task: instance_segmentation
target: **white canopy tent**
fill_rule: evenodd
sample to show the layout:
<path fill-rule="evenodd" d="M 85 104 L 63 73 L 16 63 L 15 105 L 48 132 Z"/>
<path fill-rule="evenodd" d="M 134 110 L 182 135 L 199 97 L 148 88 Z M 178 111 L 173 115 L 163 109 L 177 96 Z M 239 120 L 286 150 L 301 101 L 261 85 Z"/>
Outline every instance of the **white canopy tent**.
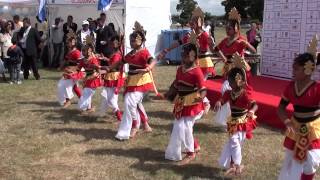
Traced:
<path fill-rule="evenodd" d="M 147 39 L 146 46 L 149 50 L 151 54 L 155 54 L 161 48 L 160 35 L 162 30 L 170 28 L 171 21 L 170 18 L 170 0 L 113 0 L 113 3 L 110 9 L 106 12 L 107 18 L 107 23 L 111 22 L 115 24 L 116 29 L 120 29 L 120 31 L 125 33 L 126 39 L 126 44 L 129 45 L 129 39 L 128 37 L 132 31 L 135 20 L 141 23 L 147 32 Z M 80 28 L 82 21 L 90 17 L 96 19 L 101 12 L 97 11 L 97 4 L 98 0 L 47 0 L 48 3 L 47 8 L 49 13 L 48 20 L 50 25 L 56 17 L 61 17 L 65 20 L 69 14 L 74 17 L 74 21 Z M 4 5 L 0 11 L 0 15 L 3 16 L 3 10 L 7 11 L 6 8 L 10 10 L 9 13 L 11 16 L 20 12 L 25 12 L 18 15 L 25 16 L 36 17 L 39 0 L 0 0 L 0 5 Z M 126 47 L 127 51 L 130 47 Z M 22 9 L 24 8 L 30 8 L 28 9 Z"/>

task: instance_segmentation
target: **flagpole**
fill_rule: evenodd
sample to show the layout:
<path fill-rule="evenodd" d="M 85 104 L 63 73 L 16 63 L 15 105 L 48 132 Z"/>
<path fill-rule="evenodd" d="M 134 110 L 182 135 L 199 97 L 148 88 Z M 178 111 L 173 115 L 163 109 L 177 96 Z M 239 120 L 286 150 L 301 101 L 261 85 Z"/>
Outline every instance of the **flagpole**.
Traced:
<path fill-rule="evenodd" d="M 48 66 L 50 67 L 51 62 L 52 58 L 51 53 L 52 55 L 51 50 L 51 45 L 50 41 L 51 35 L 50 31 L 51 27 L 50 29 L 51 25 L 50 27 L 51 20 L 50 22 L 49 4 L 49 0 L 44 0 L 47 2 L 45 3 L 47 22 L 47 31 L 48 35 L 47 39 L 48 51 Z"/>

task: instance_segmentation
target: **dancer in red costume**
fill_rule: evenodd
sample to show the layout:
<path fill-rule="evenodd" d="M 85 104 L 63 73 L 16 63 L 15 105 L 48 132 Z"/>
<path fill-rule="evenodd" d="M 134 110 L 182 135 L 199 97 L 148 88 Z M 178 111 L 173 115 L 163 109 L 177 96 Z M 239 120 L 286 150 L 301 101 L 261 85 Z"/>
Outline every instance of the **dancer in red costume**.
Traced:
<path fill-rule="evenodd" d="M 83 84 L 84 89 L 83 90 L 83 94 L 80 99 L 78 103 L 79 107 L 82 111 L 83 114 L 86 114 L 90 112 L 94 112 L 94 108 L 92 105 L 92 96 L 94 95 L 96 88 L 100 87 L 102 85 L 102 81 L 100 77 L 99 70 L 100 67 L 99 62 L 97 58 L 93 53 L 93 47 L 90 45 L 85 45 L 82 50 L 83 57 L 80 62 L 78 66 L 78 69 L 82 69 L 82 67 L 85 71 L 86 76 L 85 76 Z"/>
<path fill-rule="evenodd" d="M 109 72 L 125 63 L 129 63 L 129 70 L 128 75 L 125 86 L 124 108 L 124 112 L 121 121 L 116 137 L 119 140 L 126 140 L 130 138 L 135 136 L 138 130 L 140 125 L 140 121 L 142 122 L 144 130 L 148 132 L 152 131 L 148 123 L 148 118 L 142 104 L 143 97 L 145 93 L 149 91 L 153 91 L 155 88 L 151 71 L 157 62 L 152 58 L 148 50 L 144 47 L 145 37 L 145 32 L 140 24 L 137 22 L 135 23 L 134 32 L 130 36 L 130 46 L 132 47 L 132 51 L 129 52 L 122 61 L 114 64 L 110 67 L 106 68 L 108 72 Z"/>
<path fill-rule="evenodd" d="M 169 160 L 177 161 L 181 161 L 179 165 L 183 165 L 188 163 L 195 158 L 197 152 L 200 148 L 193 136 L 193 126 L 196 120 L 200 119 L 202 117 L 204 110 L 204 106 L 203 99 L 206 95 L 206 89 L 204 85 L 204 78 L 202 73 L 200 67 L 196 65 L 197 53 L 197 48 L 195 44 L 190 43 L 183 46 L 183 65 L 180 66 L 177 71 L 176 78 L 172 87 L 176 90 L 177 94 L 174 101 L 174 111 L 175 119 L 173 128 L 168 146 L 165 153 L 165 158 Z M 182 159 L 182 152 L 186 152 L 186 156 Z"/>
<path fill-rule="evenodd" d="M 215 110 L 219 110 L 221 106 L 226 103 L 230 103 L 231 111 L 231 116 L 227 120 L 227 129 L 229 136 L 229 140 L 225 145 L 219 160 L 219 164 L 223 167 L 228 169 L 226 173 L 228 175 L 240 175 L 243 169 L 243 165 L 241 165 L 242 159 L 242 145 L 245 139 L 252 139 L 252 131 L 256 126 L 256 116 L 254 115 L 258 107 L 256 103 L 251 96 L 251 90 L 247 88 L 244 60 L 239 54 L 235 54 L 233 59 L 234 59 L 236 66 L 229 71 L 228 76 L 228 80 L 233 90 L 227 90 L 222 97 L 222 99 L 216 103 Z"/>
<path fill-rule="evenodd" d="M 116 115 L 118 121 L 121 121 L 122 115 L 119 108 L 118 103 L 118 94 L 120 89 L 123 85 L 124 83 L 124 79 L 123 66 L 118 67 L 120 68 L 116 68 L 111 71 L 103 75 L 104 83 L 104 87 L 101 93 L 102 97 L 103 97 L 100 108 L 102 114 L 104 114 L 108 105 L 111 109 L 112 108 L 113 113 Z M 112 37 L 111 36 L 109 45 L 110 43 L 111 54 L 109 57 L 105 57 L 101 62 L 105 61 L 107 64 L 105 65 L 111 66 L 121 61 L 122 61 L 122 54 L 119 49 L 120 45 L 120 39 L 118 35 L 116 35 Z"/>
<path fill-rule="evenodd" d="M 78 83 L 79 79 L 83 78 L 84 74 L 84 73 L 78 70 L 76 66 L 80 61 L 81 57 L 81 53 L 76 47 L 76 38 L 69 35 L 67 41 L 68 52 L 65 57 L 65 61 L 63 67 L 64 71 L 62 79 L 58 81 L 58 98 L 61 105 L 66 108 L 67 107 L 71 105 L 71 101 L 70 101 L 73 97 L 73 91 L 75 92 L 79 99 L 81 96 L 81 90 L 78 86 Z"/>
<path fill-rule="evenodd" d="M 196 7 L 193 12 L 189 24 L 191 28 L 191 32 L 192 30 L 196 35 L 196 40 L 197 38 L 196 44 L 198 48 L 199 53 L 198 55 L 198 59 L 196 63 L 201 69 L 206 80 L 209 77 L 214 77 L 215 75 L 214 66 L 210 57 L 210 53 L 209 52 L 214 50 L 214 45 L 215 45 L 212 39 L 207 32 L 204 31 L 202 27 L 203 27 L 204 21 L 204 14 L 200 7 Z M 160 59 L 164 58 L 167 53 L 173 49 L 174 49 L 184 44 L 186 44 L 190 42 L 190 34 L 192 33 L 187 33 L 184 37 L 173 44 L 168 48 L 163 50 L 163 51 L 159 56 Z"/>
<path fill-rule="evenodd" d="M 226 29 L 227 37 L 220 42 L 216 47 L 215 49 L 218 53 L 225 63 L 224 70 L 225 77 L 227 77 L 227 74 L 229 70 L 233 67 L 232 57 L 236 52 L 239 53 L 243 58 L 246 49 L 250 50 L 251 52 L 256 53 L 256 51 L 254 47 L 250 45 L 250 43 L 246 40 L 245 36 L 241 35 L 240 30 L 240 24 L 241 18 L 236 8 L 233 8 L 229 13 L 229 21 L 226 27 Z M 251 76 L 250 67 L 247 63 L 246 71 L 247 83 L 250 88 L 251 86 Z M 222 93 L 227 90 L 230 90 L 230 85 L 229 87 L 228 81 L 225 81 L 222 88 Z"/>
<path fill-rule="evenodd" d="M 293 65 L 293 81 L 288 85 L 284 91 L 278 110 L 279 117 L 283 121 L 287 128 L 286 135 L 284 142 L 284 146 L 286 149 L 286 154 L 278 180 L 310 180 L 314 179 L 315 174 L 320 164 L 320 111 L 319 107 L 320 101 L 320 84 L 310 78 L 312 75 L 320 61 L 317 52 L 317 38 L 315 37 L 311 42 L 306 53 L 298 55 L 295 59 Z M 286 108 L 289 104 L 292 104 L 294 108 L 294 112 L 291 118 L 287 117 Z"/>

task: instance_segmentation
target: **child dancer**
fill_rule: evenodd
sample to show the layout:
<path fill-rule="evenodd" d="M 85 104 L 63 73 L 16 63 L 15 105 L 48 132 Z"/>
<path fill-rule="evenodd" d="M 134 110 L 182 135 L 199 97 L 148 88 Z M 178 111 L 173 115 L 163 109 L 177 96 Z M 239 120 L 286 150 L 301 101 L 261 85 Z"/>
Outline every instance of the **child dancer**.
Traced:
<path fill-rule="evenodd" d="M 170 51 L 180 46 L 181 45 L 189 43 L 193 40 L 199 51 L 196 63 L 200 68 L 203 74 L 205 80 L 206 80 L 210 77 L 214 77 L 215 76 L 214 65 L 211 59 L 209 51 L 213 51 L 215 43 L 212 40 L 212 39 L 207 32 L 203 30 L 204 20 L 204 14 L 200 7 L 196 7 L 192 12 L 192 16 L 189 23 L 191 27 L 192 32 L 191 33 L 187 33 L 182 39 L 178 40 L 178 42 L 173 44 L 172 46 L 166 49 L 164 49 L 162 53 L 160 53 L 159 57 L 160 59 L 164 57 Z M 204 99 L 205 109 L 205 113 L 206 115 L 209 111 L 211 106 L 209 101 L 206 96 Z M 196 36 L 191 36 L 192 33 L 196 34 L 194 35 Z"/>
<path fill-rule="evenodd" d="M 58 98 L 60 105 L 61 105 L 65 108 L 71 105 L 71 101 L 70 100 L 74 97 L 73 90 L 80 99 L 81 95 L 81 90 L 78 86 L 77 83 L 79 79 L 83 78 L 84 74 L 84 73 L 78 70 L 77 65 L 80 61 L 81 57 L 81 52 L 77 49 L 76 48 L 76 39 L 73 37 L 69 37 L 67 40 L 67 46 L 69 51 L 66 55 L 65 58 L 64 67 L 64 71 L 62 79 L 59 80 L 58 85 Z"/>
<path fill-rule="evenodd" d="M 82 111 L 82 114 L 85 114 L 89 112 L 94 112 L 94 109 L 92 105 L 92 96 L 94 95 L 96 88 L 101 87 L 102 83 L 99 72 L 98 73 L 100 66 L 98 60 L 94 55 L 93 52 L 93 47 L 90 45 L 85 45 L 82 50 L 82 55 L 85 56 L 81 60 L 78 66 L 78 70 L 84 68 L 86 76 L 85 76 L 83 84 L 84 84 L 83 94 L 80 99 L 78 103 L 79 107 Z"/>
<path fill-rule="evenodd" d="M 173 128 L 170 140 L 167 148 L 165 154 L 165 158 L 169 160 L 177 161 L 181 161 L 179 165 L 183 165 L 188 163 L 196 157 L 195 142 L 193 135 L 193 126 L 196 120 L 200 119 L 202 117 L 204 110 L 204 106 L 203 99 L 206 95 L 206 89 L 204 85 L 204 78 L 200 68 L 196 65 L 197 53 L 197 46 L 191 43 L 183 46 L 183 65 L 180 66 L 177 71 L 176 78 L 172 87 L 170 88 L 175 88 L 178 94 L 174 101 L 175 105 L 174 110 L 175 119 Z M 182 160 L 182 152 L 187 152 L 186 156 Z"/>
<path fill-rule="evenodd" d="M 109 72 L 120 65 L 125 63 L 129 63 L 129 69 L 128 76 L 126 81 L 124 101 L 124 111 L 120 125 L 116 136 L 115 137 L 119 140 L 126 140 L 130 138 L 135 136 L 137 132 L 140 125 L 140 120 L 142 121 L 144 130 L 148 132 L 152 130 L 151 129 L 148 123 L 148 118 L 142 105 L 143 95 L 147 92 L 155 89 L 155 88 L 151 72 L 152 68 L 155 66 L 156 62 L 151 56 L 148 50 L 142 46 L 146 40 L 145 37 L 145 32 L 140 24 L 136 21 L 134 31 L 130 36 L 130 46 L 134 49 L 125 56 L 124 60 L 114 64 L 106 70 Z"/>
<path fill-rule="evenodd" d="M 287 128 L 286 135 L 284 142 L 284 146 L 286 149 L 286 156 L 279 176 L 279 180 L 310 180 L 314 179 L 315 174 L 320 162 L 320 111 L 319 107 L 320 101 L 320 84 L 317 82 L 312 80 L 311 77 L 316 68 L 319 63 L 319 54 L 317 58 L 317 38 L 315 37 L 309 46 L 308 53 L 300 54 L 294 59 L 293 68 L 293 80 L 285 89 L 280 103 L 278 109 L 278 113 L 281 120 L 283 121 Z M 295 109 L 293 115 L 290 119 L 286 113 L 286 107 L 291 103 Z"/>
<path fill-rule="evenodd" d="M 220 165 L 225 168 L 229 168 L 225 174 L 231 174 L 240 175 L 242 171 L 243 167 L 241 164 L 242 158 L 242 145 L 245 139 L 252 139 L 252 131 L 256 126 L 255 115 L 254 115 L 258 107 L 256 103 L 253 99 L 252 101 L 250 90 L 247 90 L 246 75 L 244 68 L 244 60 L 241 56 L 235 55 L 235 59 L 236 67 L 230 70 L 228 74 L 228 80 L 232 89 L 225 92 L 221 100 L 216 103 L 215 111 L 216 110 L 220 109 L 221 105 L 225 103 L 229 102 L 231 107 L 231 116 L 227 121 L 227 130 L 230 137 L 228 141 L 225 145 L 219 160 Z"/>
<path fill-rule="evenodd" d="M 120 89 L 123 85 L 124 82 L 122 66 L 120 66 L 119 69 L 115 69 L 111 71 L 104 75 L 104 87 L 101 94 L 103 98 L 102 102 L 101 103 L 101 112 L 103 112 L 104 113 L 107 107 L 108 106 L 112 108 L 113 112 L 116 116 L 118 121 L 121 121 L 122 115 L 119 109 L 118 102 L 118 94 Z M 111 52 L 110 59 L 105 59 L 109 61 L 107 61 L 107 65 L 111 66 L 112 65 L 121 61 L 122 61 L 122 54 L 121 54 L 119 49 L 120 45 L 120 39 L 118 35 L 116 35 L 110 38 L 110 46 Z"/>

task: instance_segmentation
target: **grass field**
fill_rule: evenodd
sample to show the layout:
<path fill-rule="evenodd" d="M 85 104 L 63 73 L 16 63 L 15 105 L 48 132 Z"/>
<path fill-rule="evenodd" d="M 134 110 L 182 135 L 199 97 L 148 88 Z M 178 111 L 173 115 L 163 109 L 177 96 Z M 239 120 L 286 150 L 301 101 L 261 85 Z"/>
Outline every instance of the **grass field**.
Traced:
<path fill-rule="evenodd" d="M 114 139 L 117 130 L 114 117 L 109 114 L 105 117 L 100 117 L 96 115 L 86 116 L 80 116 L 75 103 L 68 109 L 62 109 L 58 104 L 56 98 L 56 85 L 61 73 L 41 69 L 42 80 L 38 81 L 32 80 L 24 81 L 22 85 L 9 85 L 5 83 L 0 83 L 0 103 L 0 179 L 121 179 L 231 179 L 224 176 L 224 171 L 218 167 L 217 161 L 223 146 L 227 139 L 227 134 L 213 124 L 213 112 L 195 125 L 195 136 L 200 139 L 201 151 L 191 164 L 181 167 L 174 163 L 164 160 L 164 152 L 169 139 L 172 127 L 173 117 L 171 113 L 173 108 L 171 104 L 165 101 L 146 101 L 144 105 L 150 118 L 150 122 L 153 132 L 149 134 L 139 133 L 136 138 L 129 141 L 119 142 Z M 275 180 L 279 172 L 284 154 L 282 146 L 283 135 L 279 131 L 260 126 L 254 131 L 254 138 L 245 142 L 243 150 L 243 163 L 245 167 L 245 172 L 240 179 L 253 180 Z M 167 89 L 175 74 L 176 66 L 158 66 L 155 71 L 155 77 L 158 88 L 163 92 Z M 97 107 L 100 103 L 100 89 L 95 94 L 94 103 Z M 122 96 L 119 101 L 122 108 Z M 76 97 L 73 102 L 78 102 Z"/>

